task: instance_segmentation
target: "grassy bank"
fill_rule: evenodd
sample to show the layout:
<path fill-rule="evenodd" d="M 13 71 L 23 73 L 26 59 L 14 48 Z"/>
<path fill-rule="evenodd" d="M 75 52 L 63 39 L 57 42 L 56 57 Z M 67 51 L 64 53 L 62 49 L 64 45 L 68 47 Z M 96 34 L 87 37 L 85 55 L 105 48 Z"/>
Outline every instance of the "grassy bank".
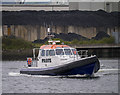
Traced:
<path fill-rule="evenodd" d="M 75 39 L 71 41 L 64 41 L 62 39 L 58 39 L 58 38 L 52 40 L 60 40 L 61 41 L 60 45 L 62 42 L 65 44 L 70 45 L 85 45 L 98 44 L 115 44 L 115 39 L 112 37 L 108 38 L 104 38 L 100 40 L 93 40 L 95 39 L 87 40 L 79 40 Z M 48 44 L 47 41 L 46 44 Z"/>
<path fill-rule="evenodd" d="M 33 49 L 35 47 L 40 47 L 42 44 L 40 43 L 33 43 L 29 41 L 26 41 L 22 39 L 18 38 L 3 37 L 2 40 L 2 49 L 5 50 L 18 50 Z M 54 40 L 60 40 L 60 43 L 58 44 L 62 44 L 63 43 L 69 45 L 84 45 L 88 44 L 86 45 L 95 44 L 114 44 L 115 41 L 113 37 L 109 37 L 111 38 L 104 38 L 100 40 L 93 40 L 95 39 L 87 40 L 79 40 L 75 39 L 71 41 L 65 41 L 61 39 L 57 38 L 52 39 Z M 48 44 L 47 40 L 45 43 L 42 43 L 44 44 Z"/>
<path fill-rule="evenodd" d="M 93 40 L 95 39 L 90 40 L 80 41 L 76 40 L 76 39 L 71 42 L 71 44 L 76 44 L 74 45 L 78 44 L 76 45 L 86 44 L 90 44 L 88 45 L 93 44 L 115 44 L 115 39 L 112 37 L 108 38 L 104 38 L 100 40 Z"/>
<path fill-rule="evenodd" d="M 33 48 L 33 46 L 31 42 L 23 40 L 24 39 L 21 39 L 13 37 L 12 38 L 8 37 L 3 37 L 2 40 L 2 46 L 3 50 L 17 50 L 21 49 L 21 50 L 25 49 L 29 49 Z"/>
<path fill-rule="evenodd" d="M 32 55 L 32 49 L 36 47 L 39 47 L 43 44 L 28 42 L 30 41 L 26 41 L 22 39 L 17 38 L 3 37 L 2 40 L 2 60 L 26 60 L 27 57 L 32 57 L 33 53 Z M 86 45 L 97 44 L 114 44 L 114 38 L 110 37 L 111 38 L 104 38 L 101 40 L 91 40 L 81 41 L 74 39 L 76 40 L 70 41 L 64 41 L 60 39 L 57 38 L 52 40 L 59 40 L 65 44 L 70 45 L 81 45 L 88 44 Z M 46 41 L 44 44 L 48 44 Z"/>

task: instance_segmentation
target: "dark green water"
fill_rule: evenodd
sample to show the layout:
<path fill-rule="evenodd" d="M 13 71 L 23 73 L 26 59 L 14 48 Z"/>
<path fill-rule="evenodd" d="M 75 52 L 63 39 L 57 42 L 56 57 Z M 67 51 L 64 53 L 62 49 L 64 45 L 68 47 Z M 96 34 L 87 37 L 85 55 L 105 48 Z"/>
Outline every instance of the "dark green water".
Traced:
<path fill-rule="evenodd" d="M 98 58 L 120 58 L 120 49 L 118 48 L 108 48 L 100 49 L 102 48 L 90 49 L 79 49 L 79 48 L 76 50 L 88 50 L 88 55 L 92 55 L 90 54 L 95 55 L 97 55 Z"/>

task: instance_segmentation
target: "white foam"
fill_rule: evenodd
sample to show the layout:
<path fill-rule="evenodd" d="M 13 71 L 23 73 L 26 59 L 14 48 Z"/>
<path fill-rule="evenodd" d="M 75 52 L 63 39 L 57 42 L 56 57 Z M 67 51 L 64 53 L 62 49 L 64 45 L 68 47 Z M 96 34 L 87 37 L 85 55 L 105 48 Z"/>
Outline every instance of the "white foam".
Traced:
<path fill-rule="evenodd" d="M 9 72 L 8 75 L 11 76 L 28 76 L 28 77 L 32 75 L 22 74 L 14 72 Z"/>
<path fill-rule="evenodd" d="M 20 73 L 10 72 L 7 74 L 10 76 L 20 76 Z"/>
<path fill-rule="evenodd" d="M 53 77 L 55 76 L 51 76 L 43 75 L 30 75 L 33 77 L 44 77 L 42 78 L 46 77 L 45 78 L 49 77 Z"/>
<path fill-rule="evenodd" d="M 60 77 L 58 76 L 54 76 L 42 75 L 34 75 L 22 74 L 14 72 L 9 72 L 8 75 L 11 76 L 19 76 L 32 77 Z"/>
<path fill-rule="evenodd" d="M 46 78 L 50 77 L 48 78 L 53 77 L 51 78 L 55 77 L 53 78 L 65 77 L 65 76 L 56 76 L 42 75 L 34 75 L 22 74 L 14 72 L 9 72 L 8 75 L 11 76 L 19 76 L 32 77 L 41 77 Z M 120 69 L 101 69 L 97 72 L 101 72 L 112 71 L 119 71 Z M 68 76 L 66 77 L 73 77 L 73 76 L 76 77 L 83 77 L 85 75 L 72 75 L 74 76 L 70 75 L 72 76 Z"/>
<path fill-rule="evenodd" d="M 100 69 L 99 72 L 106 71 L 119 71 L 120 69 Z"/>

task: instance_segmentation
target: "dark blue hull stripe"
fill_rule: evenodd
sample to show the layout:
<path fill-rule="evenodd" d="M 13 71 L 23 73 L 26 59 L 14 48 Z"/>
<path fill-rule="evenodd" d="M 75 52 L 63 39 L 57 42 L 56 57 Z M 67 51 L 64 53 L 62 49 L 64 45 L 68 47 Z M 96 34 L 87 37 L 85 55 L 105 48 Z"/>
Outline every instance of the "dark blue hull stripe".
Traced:
<path fill-rule="evenodd" d="M 79 74 L 84 75 L 82 74 L 87 74 L 91 75 L 94 71 L 95 74 L 100 68 L 100 64 L 97 58 L 96 57 L 92 57 L 87 59 L 77 61 L 67 64 L 60 66 L 55 67 L 43 68 L 44 69 L 40 68 L 27 68 L 21 69 L 20 73 L 24 74 L 39 75 L 74 75 Z"/>
<path fill-rule="evenodd" d="M 82 75 L 87 74 L 91 75 L 93 72 L 95 65 L 95 63 L 91 63 L 93 64 L 90 64 L 83 66 L 75 68 L 67 72 L 64 72 L 64 75 L 74 75 L 78 74 Z"/>

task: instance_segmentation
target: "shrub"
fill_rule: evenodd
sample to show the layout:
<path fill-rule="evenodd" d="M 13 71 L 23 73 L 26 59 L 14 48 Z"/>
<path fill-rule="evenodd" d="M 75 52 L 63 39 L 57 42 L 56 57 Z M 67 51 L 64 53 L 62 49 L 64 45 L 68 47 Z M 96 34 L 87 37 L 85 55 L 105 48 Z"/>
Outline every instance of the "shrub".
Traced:
<path fill-rule="evenodd" d="M 31 42 L 23 40 L 24 39 L 15 38 L 3 37 L 2 40 L 2 48 L 5 49 L 24 49 L 33 48 L 33 46 Z"/>

